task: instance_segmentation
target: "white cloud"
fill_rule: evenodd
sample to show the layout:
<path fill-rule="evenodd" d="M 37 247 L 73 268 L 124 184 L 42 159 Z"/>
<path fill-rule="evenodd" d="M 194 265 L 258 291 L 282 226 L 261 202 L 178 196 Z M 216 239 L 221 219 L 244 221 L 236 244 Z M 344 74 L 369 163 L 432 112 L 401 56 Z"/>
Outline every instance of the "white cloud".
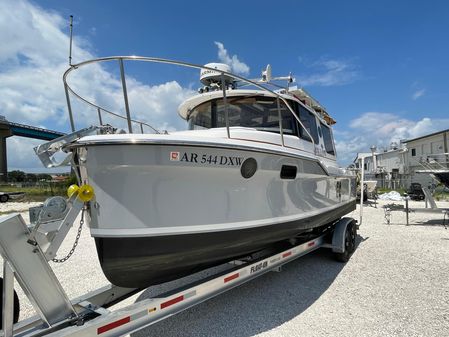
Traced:
<path fill-rule="evenodd" d="M 237 74 L 248 75 L 250 71 L 250 69 L 248 65 L 238 59 L 237 55 L 234 55 L 230 56 L 228 52 L 225 48 L 223 44 L 223 43 L 215 41 L 214 43 L 215 43 L 218 48 L 218 57 L 220 61 L 230 66 L 233 72 Z"/>
<path fill-rule="evenodd" d="M 34 147 L 42 143 L 42 141 L 34 139 L 19 137 L 11 137 L 7 139 L 8 165 L 8 171 L 16 170 L 20 170 L 28 172 L 39 173 L 41 172 L 50 174 L 54 172 L 68 172 L 70 169 L 67 167 L 63 167 L 51 169 L 44 168 L 40 162 L 34 152 Z"/>
<path fill-rule="evenodd" d="M 421 89 L 416 91 L 415 91 L 412 96 L 412 99 L 415 100 L 416 100 L 424 95 L 426 91 L 425 89 Z"/>
<path fill-rule="evenodd" d="M 344 166 L 347 166 L 355 157 L 357 153 L 362 152 L 368 152 L 370 145 L 367 141 L 363 136 L 347 137 L 343 137 L 339 136 L 335 134 L 335 144 L 339 163 Z"/>
<path fill-rule="evenodd" d="M 178 82 L 174 81 L 167 82 L 159 85 L 150 86 L 144 85 L 134 79 L 128 82 L 128 93 L 130 102 L 132 102 L 132 109 L 137 120 L 153 120 L 157 122 L 152 125 L 159 129 L 166 130 L 185 129 L 186 125 L 184 120 L 180 118 L 176 111 L 179 105 L 186 99 L 196 93 L 192 90 L 187 88 L 183 88 Z M 119 98 L 122 102 L 122 97 Z"/>
<path fill-rule="evenodd" d="M 11 121 L 65 131 L 69 131 L 65 97 L 62 80 L 62 74 L 68 67 L 68 52 L 69 38 L 67 32 L 67 20 L 57 13 L 45 10 L 25 0 L 1 0 L 0 5 L 0 39 L 2 43 L 0 50 L 0 113 Z M 149 86 L 128 75 L 127 82 L 131 111 L 133 119 L 143 119 L 157 128 L 170 130 L 184 128 L 185 124 L 177 115 L 176 110 L 179 103 L 192 94 L 192 90 L 183 87 L 175 81 Z M 120 80 L 97 63 L 72 72 L 69 82 L 74 89 L 83 96 L 113 111 L 124 114 L 122 90 Z M 41 164 L 32 152 L 32 147 L 41 142 L 22 138 L 12 137 L 8 139 L 8 159 L 11 168 L 38 168 Z M 89 108 L 72 99 L 72 104 L 77 128 L 98 123 L 96 110 Z M 90 50 L 90 42 L 77 35 L 73 47 L 73 57 L 76 62 L 96 57 Z M 117 121 L 104 116 L 105 121 L 117 123 Z M 122 122 L 120 126 L 124 127 L 126 123 Z"/>
<path fill-rule="evenodd" d="M 132 77 L 126 76 L 128 98 L 131 113 L 131 117 L 135 120 L 146 122 L 158 129 L 168 130 L 185 129 L 186 123 L 177 115 L 177 108 L 181 102 L 195 93 L 194 91 L 188 88 L 183 88 L 177 81 L 171 81 L 156 85 L 148 85 L 141 82 Z M 120 80 L 104 70 L 99 65 L 92 65 L 85 68 L 81 68 L 73 73 L 74 76 L 69 79 L 69 83 L 82 96 L 111 111 L 119 113 L 123 116 L 125 116 L 123 93 Z M 92 108 L 86 109 L 85 105 L 78 106 L 80 104 L 73 99 L 74 107 L 77 118 L 85 123 L 77 125 L 78 128 L 94 123 L 98 123 L 97 118 L 97 111 Z M 104 122 L 108 122 L 114 125 L 127 129 L 125 120 L 121 120 L 116 117 L 112 117 L 103 112 Z M 141 129 L 136 125 L 134 131 Z"/>
<path fill-rule="evenodd" d="M 46 12 L 35 6 L 25 1 L 15 1 L 5 0 L 0 3 L 0 39 L 2 43 L 0 50 L 0 94 L 2 98 L 0 102 L 0 112 L 12 121 L 35 124 L 40 123 L 49 118 L 56 119 L 63 119 L 64 95 L 61 83 L 61 75 L 67 64 L 67 52 L 68 38 L 61 31 L 63 21 L 61 17 L 56 14 Z"/>
<path fill-rule="evenodd" d="M 356 80 L 359 74 L 354 65 L 350 61 L 331 59 L 323 58 L 312 63 L 309 63 L 300 57 L 299 61 L 312 71 L 311 73 L 297 76 L 297 82 L 302 86 L 332 86 L 348 84 Z"/>
<path fill-rule="evenodd" d="M 339 161 L 342 165 L 347 165 L 353 160 L 358 152 L 370 152 L 369 148 L 374 144 L 378 148 L 388 148 L 392 142 L 400 142 L 401 140 L 410 139 L 449 128 L 449 119 L 433 119 L 426 117 L 419 120 L 415 120 L 404 118 L 392 113 L 372 112 L 366 112 L 351 121 L 349 125 L 349 130 L 342 132 L 335 132 L 336 144 Z"/>

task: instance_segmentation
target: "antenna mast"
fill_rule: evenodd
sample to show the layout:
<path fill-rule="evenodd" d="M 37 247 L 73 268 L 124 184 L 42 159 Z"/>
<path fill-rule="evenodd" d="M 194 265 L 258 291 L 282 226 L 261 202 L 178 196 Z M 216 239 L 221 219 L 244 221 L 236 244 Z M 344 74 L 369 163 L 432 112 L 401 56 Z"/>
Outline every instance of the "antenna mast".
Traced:
<path fill-rule="evenodd" d="M 72 66 L 72 44 L 73 26 L 73 15 L 70 15 L 70 39 L 69 56 L 69 66 Z"/>

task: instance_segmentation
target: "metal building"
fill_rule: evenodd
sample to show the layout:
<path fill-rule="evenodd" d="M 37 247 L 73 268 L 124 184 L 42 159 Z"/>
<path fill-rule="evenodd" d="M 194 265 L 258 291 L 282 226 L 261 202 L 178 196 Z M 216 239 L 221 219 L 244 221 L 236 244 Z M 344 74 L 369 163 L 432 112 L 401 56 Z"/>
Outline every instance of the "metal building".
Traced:
<path fill-rule="evenodd" d="M 358 153 L 354 161 L 355 167 L 360 167 L 362 157 L 364 158 L 365 174 L 367 180 L 377 180 L 379 187 L 392 188 L 390 189 L 406 188 L 413 182 L 417 182 L 426 187 L 433 187 L 435 182 L 429 174 L 419 173 L 416 171 L 426 170 L 444 167 L 449 169 L 449 129 L 441 131 L 415 138 L 401 141 L 400 144 L 392 143 L 389 149 L 385 149 L 380 151 L 375 147 L 371 147 L 371 152 L 362 153 Z"/>

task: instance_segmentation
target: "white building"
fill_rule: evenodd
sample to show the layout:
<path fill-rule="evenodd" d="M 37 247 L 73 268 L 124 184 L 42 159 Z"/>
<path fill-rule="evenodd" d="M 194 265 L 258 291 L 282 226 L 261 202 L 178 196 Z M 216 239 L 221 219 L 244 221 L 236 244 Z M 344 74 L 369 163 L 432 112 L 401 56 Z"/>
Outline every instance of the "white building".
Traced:
<path fill-rule="evenodd" d="M 375 148 L 371 148 L 372 153 L 359 153 L 354 161 L 356 167 L 361 167 L 361 159 L 364 158 L 365 179 L 370 180 L 378 180 L 378 187 L 385 187 L 394 189 L 402 187 L 406 187 L 409 183 L 406 165 L 406 158 L 407 152 L 404 147 L 399 148 L 394 142 L 388 150 L 377 152 Z"/>
<path fill-rule="evenodd" d="M 425 186 L 429 186 L 434 183 L 433 179 L 427 174 L 419 173 L 415 171 L 423 170 L 427 170 L 430 168 L 436 168 L 441 165 L 442 166 L 449 167 L 449 128 L 438 132 L 404 141 L 407 148 L 407 164 L 408 173 L 411 182 L 418 182 Z"/>
<path fill-rule="evenodd" d="M 361 167 L 361 159 L 364 158 L 365 174 L 366 179 L 371 180 L 378 180 L 378 187 L 399 188 L 407 188 L 413 182 L 418 182 L 427 187 L 435 183 L 431 176 L 425 173 L 418 173 L 417 171 L 444 166 L 449 168 L 449 129 L 408 140 L 403 140 L 399 146 L 393 143 L 389 150 L 379 151 L 374 147 L 371 148 L 371 153 L 359 153 L 354 161 L 356 167 Z"/>

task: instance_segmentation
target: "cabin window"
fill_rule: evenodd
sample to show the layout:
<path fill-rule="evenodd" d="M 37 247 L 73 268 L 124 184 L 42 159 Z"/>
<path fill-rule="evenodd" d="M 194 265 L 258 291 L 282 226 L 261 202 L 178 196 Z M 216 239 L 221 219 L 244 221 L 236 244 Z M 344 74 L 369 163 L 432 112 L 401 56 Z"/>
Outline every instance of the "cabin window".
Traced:
<path fill-rule="evenodd" d="M 315 144 L 319 143 L 318 133 L 317 129 L 316 118 L 314 114 L 300 104 L 297 104 L 297 110 L 299 113 L 299 118 L 301 122 L 305 128 L 309 133 L 309 134 L 301 127 L 300 128 L 300 137 L 303 139 L 311 142 L 312 141 L 309 135 L 310 134 L 312 137 Z"/>
<path fill-rule="evenodd" d="M 412 156 L 416 156 L 416 149 L 414 148 L 412 149 L 411 150 L 411 154 Z"/>
<path fill-rule="evenodd" d="M 330 128 L 322 123 L 321 122 L 322 136 L 323 136 L 325 149 L 328 154 L 335 155 L 335 151 L 334 148 L 332 135 L 331 130 Z"/>
<path fill-rule="evenodd" d="M 193 130 L 202 129 L 207 129 L 212 127 L 212 105 L 210 100 L 198 106 L 190 113 L 188 123 L 189 121 L 189 129 Z"/>
<path fill-rule="evenodd" d="M 227 103 L 229 122 L 229 126 L 237 126 L 253 128 L 264 131 L 280 133 L 279 126 L 279 116 L 277 102 L 276 98 L 261 96 L 241 96 L 237 97 L 227 97 Z M 200 129 L 207 128 L 226 127 L 225 112 L 225 106 L 222 99 L 220 98 L 202 104 L 193 109 L 188 118 L 189 124 L 189 129 Z M 297 131 L 296 125 L 296 121 L 286 105 L 280 100 L 280 105 L 282 120 L 283 134 L 296 135 Z"/>

